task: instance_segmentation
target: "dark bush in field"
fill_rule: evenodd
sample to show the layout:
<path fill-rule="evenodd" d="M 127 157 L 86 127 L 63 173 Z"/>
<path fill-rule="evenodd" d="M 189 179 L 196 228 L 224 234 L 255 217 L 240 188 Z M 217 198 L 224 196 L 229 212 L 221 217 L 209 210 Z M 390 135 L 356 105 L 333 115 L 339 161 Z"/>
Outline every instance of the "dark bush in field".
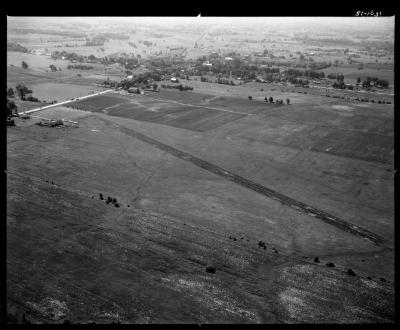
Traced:
<path fill-rule="evenodd" d="M 314 262 L 319 263 L 320 262 L 318 257 L 315 257 L 314 260 Z"/>
<path fill-rule="evenodd" d="M 119 208 L 120 207 L 118 203 L 115 203 L 114 206 Z"/>
<path fill-rule="evenodd" d="M 386 279 L 385 278 L 381 278 L 379 279 L 383 282 L 386 282 Z"/>
<path fill-rule="evenodd" d="M 355 272 L 351 269 L 348 269 L 347 273 L 352 276 L 356 276 Z"/>
<path fill-rule="evenodd" d="M 326 267 L 335 267 L 334 263 L 330 262 L 329 261 L 326 265 L 328 266 Z"/>
<path fill-rule="evenodd" d="M 102 193 L 100 193 L 99 196 L 100 200 L 104 200 Z"/>
<path fill-rule="evenodd" d="M 216 268 L 213 266 L 207 266 L 206 268 L 206 272 L 209 273 L 214 273 L 216 272 Z"/>

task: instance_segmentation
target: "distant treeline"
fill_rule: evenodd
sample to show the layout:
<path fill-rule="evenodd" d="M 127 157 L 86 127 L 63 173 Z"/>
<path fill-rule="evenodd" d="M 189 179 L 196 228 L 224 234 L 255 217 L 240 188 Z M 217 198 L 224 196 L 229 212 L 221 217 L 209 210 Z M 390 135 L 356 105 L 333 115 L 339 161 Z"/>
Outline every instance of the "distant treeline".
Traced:
<path fill-rule="evenodd" d="M 293 76 L 301 76 L 308 77 L 312 79 L 318 79 L 325 78 L 325 76 L 324 72 L 320 72 L 312 70 L 302 70 L 292 69 L 288 69 L 286 72 L 288 77 Z"/>
<path fill-rule="evenodd" d="M 161 86 L 162 88 L 173 89 L 177 89 L 181 91 L 193 90 L 193 87 L 187 86 L 183 86 L 182 84 L 178 85 L 168 85 L 162 84 Z"/>
<path fill-rule="evenodd" d="M 15 43 L 7 43 L 7 50 L 10 51 L 20 52 L 27 53 L 28 51 L 29 50 L 25 47 L 19 44 L 14 42 Z"/>
<path fill-rule="evenodd" d="M 128 40 L 130 38 L 129 35 L 117 33 L 108 32 L 106 33 L 101 33 L 100 36 L 101 36 L 108 39 L 123 40 Z"/>
<path fill-rule="evenodd" d="M 15 33 L 26 34 L 28 33 L 37 34 L 56 35 L 70 37 L 75 37 L 77 38 L 84 37 L 87 35 L 84 33 L 69 31 L 61 31 L 46 29 L 40 29 L 20 28 L 12 28 L 8 30 Z"/>
<path fill-rule="evenodd" d="M 96 36 L 92 38 L 86 38 L 86 46 L 103 46 L 104 44 L 107 40 L 105 37 L 101 36 Z"/>
<path fill-rule="evenodd" d="M 74 64 L 76 65 L 69 65 L 68 64 L 67 69 L 74 69 L 85 70 L 89 70 L 93 69 L 93 66 L 78 64 Z"/>

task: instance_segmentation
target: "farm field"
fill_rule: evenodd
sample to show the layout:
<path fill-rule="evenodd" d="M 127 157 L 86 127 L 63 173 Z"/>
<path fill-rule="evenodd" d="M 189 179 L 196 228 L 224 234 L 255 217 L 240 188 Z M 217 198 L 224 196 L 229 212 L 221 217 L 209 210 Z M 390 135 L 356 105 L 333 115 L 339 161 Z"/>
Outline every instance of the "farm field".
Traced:
<path fill-rule="evenodd" d="M 393 280 L 393 215 L 391 150 L 381 151 L 388 163 L 375 158 L 372 149 L 367 162 L 347 153 L 348 139 L 354 140 L 356 135 L 348 136 L 344 145 L 334 136 L 332 143 L 318 135 L 303 144 L 293 135 L 312 127 L 323 119 L 332 127 L 354 126 L 359 120 L 349 120 L 349 112 L 366 125 L 352 128 L 368 133 L 374 123 L 389 139 L 394 130 L 384 122 L 391 119 L 383 116 L 381 121 L 368 121 L 369 116 L 356 115 L 361 109 L 319 109 L 321 120 L 306 106 L 283 106 L 256 114 L 252 113 L 203 132 L 189 127 L 181 129 L 167 123 L 123 114 L 102 113 L 100 103 L 109 112 L 129 104 L 134 113 L 139 106 L 129 101 L 142 102 L 142 115 L 150 111 L 146 107 L 157 105 L 168 114 L 170 103 L 164 105 L 148 96 L 125 96 L 115 93 L 76 102 L 81 106 L 93 107 L 90 112 L 61 107 L 40 111 L 41 116 L 53 118 L 64 117 L 79 121 L 79 128 L 57 130 L 33 125 L 34 119 L 25 122 L 23 131 L 8 131 L 9 187 L 9 245 L 20 244 L 17 237 L 25 237 L 25 246 L 9 256 L 14 274 L 18 269 L 13 260 L 35 260 L 41 251 L 48 250 L 50 242 L 58 241 L 46 258 L 52 264 L 56 255 L 75 252 L 56 266 L 59 272 L 74 268 L 74 264 L 90 251 L 83 264 L 104 274 L 101 282 L 96 282 L 94 273 L 73 272 L 64 279 L 75 283 L 74 300 L 91 301 L 90 308 L 82 314 L 62 293 L 54 291 L 50 273 L 36 266 L 29 291 L 14 290 L 13 297 L 18 300 L 21 294 L 27 295 L 25 308 L 36 311 L 48 304 L 47 296 L 69 306 L 58 316 L 35 316 L 52 323 L 66 317 L 75 322 L 109 322 L 114 319 L 127 322 L 165 322 L 173 320 L 160 316 L 175 315 L 175 320 L 258 322 L 296 322 L 305 321 L 304 313 L 314 313 L 313 319 L 328 323 L 332 311 L 321 312 L 319 299 L 335 300 L 340 295 L 355 298 L 348 303 L 361 312 L 351 314 L 341 309 L 338 313 L 350 322 L 364 320 L 384 321 L 380 306 L 361 307 L 366 295 L 382 295 L 381 302 L 386 308 L 386 317 L 390 319 L 390 287 Z M 384 239 L 384 245 L 380 246 L 274 201 L 195 166 L 136 138 L 134 132 L 138 132 L 267 186 L 298 200 L 304 201 L 375 233 Z M 36 249 L 29 254 L 23 255 L 37 239 L 22 216 L 20 202 L 18 185 L 31 187 L 42 197 L 30 203 L 43 217 L 29 217 L 39 226 L 58 228 Z M 148 292 L 128 305 L 119 293 L 121 287 L 132 281 L 149 287 Z M 57 223 L 51 220 L 53 212 L 40 207 L 45 199 L 50 209 L 59 209 L 58 203 L 73 205 L 79 217 L 71 215 L 71 205 Z M 179 293 L 181 303 L 188 299 L 180 313 L 174 312 L 157 297 L 174 298 Z M 214 300 L 192 299 L 203 286 L 213 288 Z M 101 193 L 117 197 L 121 205 L 119 209 L 106 204 L 97 197 Z M 285 307 L 279 312 L 264 314 L 257 305 L 262 302 Z M 243 283 L 263 284 L 265 275 L 269 284 L 261 290 L 263 298 L 250 298 L 255 288 Z M 208 264 L 217 265 L 217 276 L 207 275 L 203 269 Z M 122 253 L 119 266 L 108 269 L 105 265 Z M 260 251 L 271 259 L 270 264 L 258 261 Z M 346 276 L 346 268 L 353 268 L 359 275 L 354 278 Z M 104 304 L 104 295 L 118 304 L 111 308 Z M 143 307 L 144 296 L 153 298 L 151 307 Z M 340 155 L 324 150 L 325 145 L 338 148 Z M 250 273 L 259 278 L 242 282 L 241 277 Z M 202 103 L 203 95 L 189 95 L 190 100 Z M 154 306 L 164 311 L 158 316 L 151 314 Z M 331 270 L 323 266 L 328 260 L 337 266 Z M 188 241 L 199 243 L 190 246 L 198 250 L 188 253 Z M 296 309 L 304 312 L 290 313 L 294 301 L 298 301 Z M 109 278 L 114 284 L 105 289 L 104 278 Z M 266 242 L 266 252 L 257 245 L 259 240 Z M 185 251 L 186 257 L 175 258 L 177 251 Z M 334 280 L 342 284 L 333 290 L 330 284 Z M 83 287 L 88 288 L 90 295 L 81 296 Z M 65 228 L 72 230 L 67 242 L 65 236 Z M 23 145 L 16 137 L 26 134 Z M 226 304 L 218 305 L 220 297 L 225 297 Z M 191 113 L 193 109 L 184 107 L 181 111 Z M 133 269 L 129 265 L 139 263 L 141 267 Z M 104 308 L 113 312 L 97 314 Z M 321 265 L 312 261 L 318 255 Z M 172 252 L 177 263 L 171 264 Z M 204 313 L 194 316 L 194 309 Z M 94 248 L 100 243 L 103 252 Z M 169 100 L 167 91 L 161 97 Z M 159 285 L 144 284 L 148 280 Z M 102 259 L 102 266 L 93 266 Z M 309 149 L 307 142 L 317 146 Z M 110 173 L 109 168 L 119 169 Z M 302 110 L 303 117 L 296 116 Z"/>
<path fill-rule="evenodd" d="M 44 324 L 218 324 L 315 324 L 342 323 L 359 324 L 395 322 L 394 145 L 394 101 L 391 21 L 386 18 L 357 24 L 346 19 L 330 27 L 335 18 L 315 18 L 306 24 L 301 17 L 289 19 L 282 25 L 283 18 L 255 18 L 248 22 L 240 18 L 203 18 L 181 18 L 103 18 L 55 17 L 27 19 L 8 17 L 7 70 L 6 199 L 7 323 Z M 389 80 L 390 88 L 333 89 L 333 80 L 319 79 L 317 74 L 305 82 L 294 79 L 307 77 L 300 72 L 281 71 L 287 67 L 305 69 L 338 60 L 323 72 L 343 74 L 346 83 L 371 76 Z M 76 56 L 56 61 L 47 56 L 21 52 L 21 46 L 44 53 L 59 51 L 99 57 L 85 60 Z M 24 101 L 24 89 L 17 85 L 24 84 L 40 102 Z M 92 70 L 66 69 L 71 63 L 93 65 Z M 353 54 L 365 67 L 357 71 L 358 63 L 347 64 Z M 232 77 L 233 85 L 210 82 Z M 27 117 L 17 114 L 35 108 Z M 48 72 L 52 63 L 61 70 Z M 28 62 L 29 68 L 22 68 L 21 61 Z"/>
<path fill-rule="evenodd" d="M 148 127 L 142 122 L 134 127 L 143 132 L 150 132 L 163 141 L 167 139 L 169 144 L 218 164 L 240 174 L 257 178 L 258 183 L 263 176 L 271 186 L 278 187 L 278 191 L 285 190 L 291 197 L 298 190 L 297 198 L 306 200 L 318 198 L 323 201 L 325 207 L 336 215 L 339 209 L 344 210 L 342 203 L 347 203 L 346 212 L 360 225 L 373 225 L 376 217 L 383 213 L 387 214 L 387 228 L 379 227 L 392 237 L 393 205 L 392 199 L 393 189 L 389 183 L 393 178 L 393 120 L 382 111 L 373 115 L 362 114 L 365 109 L 361 108 L 339 105 L 337 101 L 324 107 L 296 106 L 286 106 L 271 108 L 257 115 L 246 116 L 209 132 L 209 136 L 198 137 L 185 130 L 176 131 L 157 125 L 157 129 L 152 126 Z M 317 190 L 311 189 L 309 198 L 304 195 L 304 182 L 314 183 Z M 379 183 L 380 188 L 374 185 L 373 172 L 381 173 L 376 180 L 382 180 L 390 185 Z M 360 218 L 361 207 L 360 200 L 365 199 L 366 210 Z M 266 167 L 266 155 L 270 155 L 272 169 Z M 324 166 L 318 170 L 320 174 L 315 175 L 315 164 L 321 165 L 326 162 Z M 379 193 L 370 201 L 372 190 L 379 188 Z M 346 188 L 342 180 L 347 177 L 350 185 Z M 332 202 L 332 195 L 337 195 L 337 204 Z M 332 163 L 337 163 L 338 169 L 332 170 Z M 385 212 L 382 207 L 386 204 L 390 207 Z M 354 175 L 358 177 L 356 186 L 353 179 Z M 276 172 L 279 168 L 283 169 L 279 176 Z M 390 105 L 380 106 L 390 110 Z M 376 201 L 375 211 L 371 208 Z M 96 101 L 94 97 L 86 102 Z M 300 180 L 303 184 L 298 184 L 295 180 Z M 305 175 L 309 170 L 311 177 Z M 137 95 L 138 99 L 146 99 Z M 283 164 L 290 167 L 284 169 Z M 327 190 L 320 196 L 322 190 Z M 259 170 L 264 166 L 264 171 Z"/>
<path fill-rule="evenodd" d="M 20 248 L 9 252 L 10 270 L 21 281 L 30 281 L 29 291 L 12 290 L 12 296 L 18 300 L 25 294 L 26 308 L 38 312 L 49 304 L 48 297 L 60 302 L 54 314 L 33 314 L 38 320 L 57 323 L 60 319 L 67 318 L 74 322 L 90 322 L 106 323 L 117 319 L 123 322 L 165 322 L 197 320 L 201 322 L 225 321 L 230 322 L 293 322 L 306 321 L 305 314 L 322 322 L 329 322 L 333 309 L 350 323 L 368 319 L 383 322 L 391 318 L 390 282 L 382 283 L 378 278 L 383 277 L 390 281 L 390 251 L 305 215 L 197 168 L 126 134 L 133 126 L 124 124 L 124 131 L 118 118 L 98 113 L 79 117 L 80 110 L 57 109 L 79 120 L 79 128 L 60 130 L 30 125 L 23 128 L 27 138 L 23 145 L 13 139 L 22 133 L 10 130 L 8 147 L 10 168 L 8 217 L 9 245 L 19 244 Z M 29 264 L 34 260 L 43 254 L 45 264 L 54 267 L 33 266 L 29 279 L 19 271 L 25 266 L 16 260 Z M 119 290 L 128 284 L 133 295 L 137 290 L 131 283 L 149 288 L 131 302 Z M 341 309 L 334 303 L 322 314 L 320 298 L 333 302 L 343 294 L 350 299 Z M 108 205 L 98 199 L 98 192 L 117 197 L 121 208 Z M 362 305 L 379 295 L 382 307 Z M 55 273 L 66 274 L 56 280 L 64 282 L 62 291 L 56 291 Z M 203 272 L 207 264 L 217 265 L 217 273 L 213 275 Z M 52 214 L 63 205 L 68 207 L 54 222 Z M 354 278 L 346 274 L 347 267 L 352 267 L 359 275 Z M 82 311 L 74 304 L 82 300 L 88 308 Z M 260 239 L 267 243 L 266 251 L 256 245 Z M 204 296 L 203 287 L 210 287 L 212 296 Z M 26 196 L 20 194 L 19 184 L 27 187 Z M 330 269 L 323 264 L 332 260 L 337 267 Z M 269 312 L 264 312 L 259 303 L 270 305 Z M 171 299 L 181 301 L 178 305 L 164 304 Z M 304 312 L 292 313 L 293 301 L 297 301 L 296 310 Z M 110 173 L 108 168 L 120 165 L 118 171 Z M 320 256 L 321 264 L 313 263 L 314 256 Z M 38 241 L 40 231 L 49 233 Z M 49 116 L 52 110 L 44 110 L 42 116 Z M 332 281 L 338 281 L 342 285 L 332 287 Z M 360 312 L 350 313 L 351 305 Z M 343 257 L 354 253 L 354 260 Z M 117 254 L 118 264 L 111 264 Z M 26 202 L 27 195 L 35 197 Z M 100 159 L 108 159 L 106 166 Z M 31 244 L 36 244 L 37 248 L 31 250 Z M 23 212 L 27 206 L 32 212 Z M 79 261 L 81 268 L 73 266 Z M 153 309 L 164 312 L 154 314 Z M 225 304 L 218 303 L 224 297 Z M 200 294 L 199 299 L 190 298 Z M 253 292 L 259 292 L 256 299 Z"/>

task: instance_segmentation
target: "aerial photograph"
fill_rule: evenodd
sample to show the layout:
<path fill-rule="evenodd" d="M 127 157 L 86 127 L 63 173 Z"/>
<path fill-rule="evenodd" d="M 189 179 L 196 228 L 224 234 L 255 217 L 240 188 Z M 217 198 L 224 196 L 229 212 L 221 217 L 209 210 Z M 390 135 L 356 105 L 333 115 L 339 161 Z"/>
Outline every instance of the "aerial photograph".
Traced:
<path fill-rule="evenodd" d="M 6 324 L 342 324 L 395 323 L 394 210 L 394 16 L 298 17 L 209 17 L 199 16 L 85 16 L 7 16 L 7 110 L 5 130 L 6 191 L 5 212 Z"/>

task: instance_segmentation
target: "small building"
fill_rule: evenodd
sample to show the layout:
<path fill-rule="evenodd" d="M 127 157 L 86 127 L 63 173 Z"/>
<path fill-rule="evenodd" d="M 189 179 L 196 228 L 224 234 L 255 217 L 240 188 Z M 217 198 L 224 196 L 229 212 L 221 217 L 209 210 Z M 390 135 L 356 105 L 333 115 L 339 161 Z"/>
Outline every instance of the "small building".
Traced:
<path fill-rule="evenodd" d="M 173 77 L 169 80 L 174 83 L 178 83 L 179 81 L 177 78 Z"/>

